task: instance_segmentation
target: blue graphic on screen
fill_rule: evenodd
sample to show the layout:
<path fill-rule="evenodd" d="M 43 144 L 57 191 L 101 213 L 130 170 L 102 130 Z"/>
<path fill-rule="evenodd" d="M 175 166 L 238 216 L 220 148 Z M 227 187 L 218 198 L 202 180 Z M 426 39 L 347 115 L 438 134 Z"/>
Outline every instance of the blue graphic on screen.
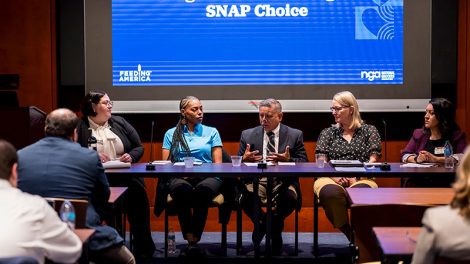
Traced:
<path fill-rule="evenodd" d="M 363 1 L 345 0 L 274 1 L 244 0 L 112 0 L 112 48 L 113 86 L 177 86 L 200 85 L 208 86 L 233 85 L 268 85 L 357 84 L 403 84 L 403 0 L 375 0 Z"/>

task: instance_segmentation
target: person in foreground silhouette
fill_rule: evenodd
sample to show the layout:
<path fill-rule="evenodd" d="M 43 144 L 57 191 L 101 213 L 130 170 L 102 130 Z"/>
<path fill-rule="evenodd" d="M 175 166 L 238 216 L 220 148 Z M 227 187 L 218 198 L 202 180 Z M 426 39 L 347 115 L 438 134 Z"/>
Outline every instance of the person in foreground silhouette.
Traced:
<path fill-rule="evenodd" d="M 302 131 L 292 128 L 281 123 L 283 116 L 281 103 L 274 99 L 270 98 L 259 103 L 259 118 L 260 126 L 249 129 L 243 131 L 241 135 L 238 155 L 242 156 L 243 162 L 259 162 L 263 161 L 276 163 L 277 162 L 306 162 L 308 161 L 303 141 L 303 135 Z M 296 209 L 300 210 L 302 202 L 301 196 L 300 184 L 297 177 L 286 177 L 274 179 L 272 198 L 273 211 L 271 231 L 272 229 L 272 251 L 273 255 L 281 255 L 283 243 L 282 234 L 284 226 L 284 220 L 288 216 Z M 259 190 L 258 195 L 253 193 L 253 184 L 252 180 L 243 180 L 246 189 L 242 191 L 240 202 L 243 210 L 254 223 L 255 221 L 255 216 L 258 212 L 260 230 L 253 230 L 252 240 L 254 244 L 259 244 L 266 232 L 266 214 L 260 207 L 267 204 L 267 178 L 261 178 L 259 184 Z M 260 198 L 259 208 L 254 209 L 255 200 Z"/>
<path fill-rule="evenodd" d="M 45 257 L 57 263 L 74 263 L 80 257 L 82 250 L 82 243 L 78 237 L 70 230 L 66 224 L 62 222 L 55 211 L 43 198 L 25 193 L 16 188 L 18 175 L 17 171 L 18 161 L 18 157 L 15 149 L 8 141 L 0 140 L 0 210 L 2 214 L 0 218 L 0 258 L 20 256 L 30 256 L 37 260 L 41 264 L 45 262 Z"/>
<path fill-rule="evenodd" d="M 90 260 L 96 263 L 136 263 L 133 254 L 125 247 L 123 239 L 114 228 L 103 224 L 102 220 L 106 214 L 110 192 L 109 185 L 102 164 L 96 151 L 85 148 L 74 142 L 77 137 L 76 129 L 79 119 L 70 109 L 61 108 L 53 111 L 47 115 L 45 125 L 45 138 L 18 151 L 19 160 L 18 171 L 18 187 L 23 191 L 44 197 L 88 200 L 86 223 L 87 227 L 95 229 L 94 233 L 88 242 Z"/>
<path fill-rule="evenodd" d="M 380 136 L 377 130 L 373 125 L 365 124 L 361 117 L 358 104 L 356 99 L 352 93 L 348 91 L 343 91 L 334 95 L 330 109 L 335 120 L 335 124 L 322 130 L 317 141 L 315 153 L 321 153 L 326 154 L 328 160 L 358 160 L 362 162 L 376 162 L 380 156 L 381 152 L 381 145 Z M 344 188 L 353 187 L 377 188 L 377 184 L 372 179 L 358 179 L 350 177 L 323 177 L 316 180 L 314 184 L 314 191 L 323 207 L 327 217 L 334 227 L 340 229 L 350 240 L 351 232 L 348 217 L 348 205 L 345 190 Z"/>
<path fill-rule="evenodd" d="M 447 262 L 444 260 L 438 263 L 447 263 L 451 260 L 466 261 L 465 263 L 470 263 L 470 241 L 469 237 L 470 231 L 470 151 L 468 150 L 460 161 L 457 171 L 457 176 L 456 181 L 452 186 L 455 195 L 449 205 L 430 208 L 425 211 L 422 221 L 423 226 L 417 242 L 415 251 L 412 260 L 412 264 L 420 264 L 435 263 L 436 258 L 447 258 Z"/>

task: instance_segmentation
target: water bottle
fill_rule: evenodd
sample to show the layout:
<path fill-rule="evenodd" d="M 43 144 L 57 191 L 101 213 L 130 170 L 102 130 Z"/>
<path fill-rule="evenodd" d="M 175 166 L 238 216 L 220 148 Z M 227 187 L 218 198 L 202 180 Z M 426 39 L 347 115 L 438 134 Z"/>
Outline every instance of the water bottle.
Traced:
<path fill-rule="evenodd" d="M 60 217 L 62 221 L 66 223 L 71 230 L 74 230 L 75 228 L 75 212 L 74 208 L 72 204 L 69 200 L 64 200 L 64 201 L 61 206 L 60 211 Z"/>
<path fill-rule="evenodd" d="M 176 253 L 176 248 L 175 233 L 173 228 L 171 227 L 170 226 L 168 233 L 168 255 L 172 255 Z"/>
<path fill-rule="evenodd" d="M 95 150 L 96 152 L 97 148 L 97 140 L 94 136 L 90 136 L 88 139 L 88 148 L 92 150 Z"/>
<path fill-rule="evenodd" d="M 452 145 L 451 145 L 449 141 L 446 141 L 445 145 L 444 146 L 445 166 L 445 168 L 453 169 L 454 167 L 454 158 L 452 157 L 453 153 Z"/>

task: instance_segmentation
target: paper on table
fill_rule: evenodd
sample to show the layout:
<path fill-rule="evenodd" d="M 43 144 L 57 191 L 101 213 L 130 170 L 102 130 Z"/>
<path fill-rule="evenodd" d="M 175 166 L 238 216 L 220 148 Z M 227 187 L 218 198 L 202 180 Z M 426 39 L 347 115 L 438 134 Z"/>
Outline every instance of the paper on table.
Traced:
<path fill-rule="evenodd" d="M 156 160 L 152 162 L 152 164 L 159 165 L 171 164 L 170 163 L 172 162 L 169 160 Z"/>
<path fill-rule="evenodd" d="M 278 162 L 278 165 L 281 166 L 295 166 L 295 162 Z"/>
<path fill-rule="evenodd" d="M 247 166 L 256 166 L 254 167 L 258 166 L 258 163 L 260 162 L 245 162 L 243 163 Z M 267 162 L 267 165 L 270 166 L 274 166 L 275 164 L 271 162 Z"/>
<path fill-rule="evenodd" d="M 172 165 L 177 166 L 185 166 L 185 163 L 183 162 L 176 162 Z M 198 161 L 194 161 L 193 164 L 195 166 L 202 165 L 203 162 Z"/>
<path fill-rule="evenodd" d="M 435 166 L 437 166 L 436 164 L 432 163 L 406 163 L 401 165 L 400 166 L 400 167 L 417 168 L 427 168 Z"/>
<path fill-rule="evenodd" d="M 352 172 L 364 172 L 367 170 L 363 167 L 335 167 L 333 168 L 337 171 Z"/>
<path fill-rule="evenodd" d="M 113 160 L 103 163 L 102 164 L 105 169 L 116 168 L 127 168 L 131 167 L 131 163 L 127 162 L 122 162 L 118 160 Z"/>

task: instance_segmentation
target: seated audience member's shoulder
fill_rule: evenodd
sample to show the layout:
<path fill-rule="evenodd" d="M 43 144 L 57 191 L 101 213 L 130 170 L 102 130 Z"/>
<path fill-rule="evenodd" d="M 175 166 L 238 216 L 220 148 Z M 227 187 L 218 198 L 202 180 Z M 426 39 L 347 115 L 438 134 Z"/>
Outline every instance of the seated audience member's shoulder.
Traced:
<path fill-rule="evenodd" d="M 457 209 L 453 209 L 448 205 L 444 206 L 439 206 L 430 208 L 426 210 L 424 215 L 423 218 L 423 223 L 430 224 L 433 226 L 438 226 L 442 223 L 447 222 L 452 218 L 456 217 L 460 217 Z M 445 228 L 445 226 L 442 227 Z"/>

